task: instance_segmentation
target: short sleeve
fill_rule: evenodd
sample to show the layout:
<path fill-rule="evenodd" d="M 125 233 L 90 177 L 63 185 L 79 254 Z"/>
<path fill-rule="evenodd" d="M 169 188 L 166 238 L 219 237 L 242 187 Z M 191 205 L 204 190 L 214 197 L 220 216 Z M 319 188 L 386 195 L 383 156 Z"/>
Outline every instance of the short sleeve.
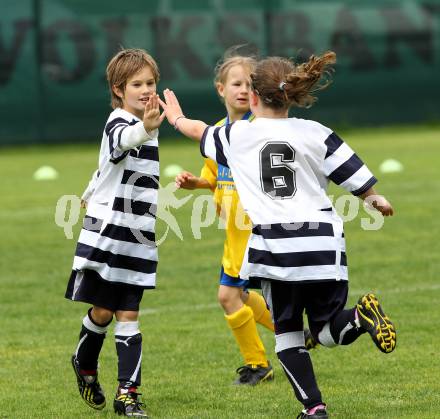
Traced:
<path fill-rule="evenodd" d="M 216 163 L 212 160 L 208 158 L 205 158 L 203 167 L 200 174 L 200 177 L 206 180 L 210 185 L 210 189 L 213 190 L 216 188 L 217 180 L 217 174 L 218 168 Z"/>
<path fill-rule="evenodd" d="M 229 167 L 228 163 L 228 159 L 230 147 L 230 131 L 233 124 L 230 124 L 222 127 L 210 126 L 206 128 L 201 138 L 200 147 L 201 154 L 206 158 L 207 157 L 224 166 Z"/>
<path fill-rule="evenodd" d="M 357 196 L 362 194 L 372 187 L 377 181 L 369 169 L 348 145 L 338 136 L 334 132 L 329 135 L 325 141 L 326 153 L 324 160 L 323 169 L 324 175 L 336 184 L 342 187 L 353 194 Z"/>

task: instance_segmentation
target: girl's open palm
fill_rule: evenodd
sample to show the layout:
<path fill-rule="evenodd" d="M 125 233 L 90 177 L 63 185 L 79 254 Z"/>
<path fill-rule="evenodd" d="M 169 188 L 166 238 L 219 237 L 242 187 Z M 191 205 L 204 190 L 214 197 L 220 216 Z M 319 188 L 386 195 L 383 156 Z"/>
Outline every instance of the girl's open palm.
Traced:
<path fill-rule="evenodd" d="M 174 126 L 177 118 L 183 116 L 183 113 L 177 98 L 172 90 L 166 89 L 163 92 L 164 97 L 164 101 L 159 99 L 159 103 L 164 110 L 164 112 L 169 123 Z"/>

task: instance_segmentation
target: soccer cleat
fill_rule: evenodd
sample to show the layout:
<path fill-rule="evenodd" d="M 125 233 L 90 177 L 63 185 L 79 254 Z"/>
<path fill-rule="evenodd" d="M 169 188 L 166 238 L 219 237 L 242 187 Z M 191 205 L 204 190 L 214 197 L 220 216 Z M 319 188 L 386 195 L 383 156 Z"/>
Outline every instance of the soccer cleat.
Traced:
<path fill-rule="evenodd" d="M 315 409 L 314 413 L 308 413 L 308 410 L 304 410 L 298 415 L 296 419 L 328 419 L 329 417 L 325 408 L 320 408 L 316 410 Z"/>
<path fill-rule="evenodd" d="M 265 381 L 269 381 L 274 379 L 274 372 L 272 367 L 269 362 L 267 367 L 249 365 L 245 365 L 239 368 L 235 371 L 240 375 L 234 382 L 235 385 L 249 385 L 253 386 Z"/>
<path fill-rule="evenodd" d="M 80 373 L 80 367 L 75 355 L 72 355 L 71 361 L 77 380 L 78 388 L 81 396 L 88 406 L 98 410 L 102 410 L 105 407 L 106 403 L 105 397 L 102 389 L 99 383 L 97 374 L 93 375 L 84 375 Z"/>
<path fill-rule="evenodd" d="M 315 348 L 318 344 L 318 343 L 314 338 L 309 329 L 305 329 L 304 331 L 305 347 L 308 350 Z"/>
<path fill-rule="evenodd" d="M 115 413 L 125 416 L 136 417 L 148 418 L 148 416 L 144 410 L 145 404 L 140 402 L 137 397 L 141 394 L 134 391 L 128 391 L 119 389 L 115 397 L 113 405 Z"/>
<path fill-rule="evenodd" d="M 358 315 L 358 319 L 360 326 L 366 330 L 370 334 L 373 341 L 380 350 L 385 353 L 390 353 L 396 348 L 396 330 L 393 324 L 388 317 L 384 313 L 375 295 L 370 293 L 360 298 L 356 306 L 356 310 Z"/>

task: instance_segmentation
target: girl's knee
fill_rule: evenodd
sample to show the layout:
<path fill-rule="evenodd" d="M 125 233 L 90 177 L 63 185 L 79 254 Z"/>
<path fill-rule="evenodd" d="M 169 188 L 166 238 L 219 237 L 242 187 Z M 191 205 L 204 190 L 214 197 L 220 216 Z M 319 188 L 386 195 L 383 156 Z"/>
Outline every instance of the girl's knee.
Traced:
<path fill-rule="evenodd" d="M 218 301 L 222 307 L 223 307 L 227 306 L 230 302 L 231 298 L 230 297 L 227 293 L 224 293 L 220 291 L 218 293 Z"/>
<path fill-rule="evenodd" d="M 96 306 L 94 306 L 91 311 L 90 315 L 91 315 L 92 319 L 95 323 L 100 325 L 109 323 L 112 319 L 114 312 L 108 309 Z"/>
<path fill-rule="evenodd" d="M 137 311 L 133 311 L 117 310 L 115 314 L 116 320 L 119 322 L 132 322 L 137 321 L 139 316 L 139 312 Z"/>
<path fill-rule="evenodd" d="M 233 312 L 239 309 L 243 304 L 240 294 L 241 288 L 232 287 L 220 286 L 218 293 L 218 300 L 220 304 L 227 313 Z"/>

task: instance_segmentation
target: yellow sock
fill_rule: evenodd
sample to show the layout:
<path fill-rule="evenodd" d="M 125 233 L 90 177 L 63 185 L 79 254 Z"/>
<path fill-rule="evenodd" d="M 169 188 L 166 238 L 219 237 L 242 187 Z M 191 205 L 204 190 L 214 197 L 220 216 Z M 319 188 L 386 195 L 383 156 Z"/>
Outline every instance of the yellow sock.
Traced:
<path fill-rule="evenodd" d="M 267 307 L 266 303 L 263 297 L 258 293 L 254 291 L 249 291 L 249 295 L 248 299 L 246 303 L 252 310 L 254 314 L 255 321 L 260 324 L 272 331 L 274 331 L 274 327 L 271 314 Z"/>
<path fill-rule="evenodd" d="M 252 309 L 245 305 L 237 311 L 229 315 L 224 315 L 234 335 L 246 364 L 267 367 L 268 365 L 264 346 L 259 336 L 256 325 Z"/>

